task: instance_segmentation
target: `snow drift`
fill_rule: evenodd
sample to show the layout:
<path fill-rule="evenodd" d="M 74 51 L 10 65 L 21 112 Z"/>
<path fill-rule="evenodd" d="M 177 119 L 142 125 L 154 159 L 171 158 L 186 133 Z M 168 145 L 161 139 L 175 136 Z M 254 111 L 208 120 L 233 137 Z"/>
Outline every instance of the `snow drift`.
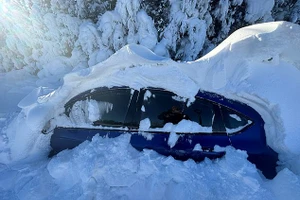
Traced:
<path fill-rule="evenodd" d="M 300 118 L 300 108 L 298 104 L 300 85 L 300 58 L 299 54 L 300 34 L 300 26 L 284 22 L 272 22 L 274 23 L 261 24 L 255 25 L 240 29 L 234 33 L 227 39 L 211 52 L 197 61 L 191 64 L 196 68 L 200 68 L 197 73 L 190 73 L 203 89 L 212 90 L 242 101 L 249 104 L 261 113 L 266 123 L 267 139 L 270 146 L 275 150 L 283 155 L 282 161 L 299 162 L 300 149 L 298 145 L 300 141 L 299 126 L 297 122 Z M 299 169 L 293 169 L 299 173 Z M 295 166 L 299 166 L 300 163 L 293 165 Z M 188 74 L 190 70 L 185 70 Z"/>

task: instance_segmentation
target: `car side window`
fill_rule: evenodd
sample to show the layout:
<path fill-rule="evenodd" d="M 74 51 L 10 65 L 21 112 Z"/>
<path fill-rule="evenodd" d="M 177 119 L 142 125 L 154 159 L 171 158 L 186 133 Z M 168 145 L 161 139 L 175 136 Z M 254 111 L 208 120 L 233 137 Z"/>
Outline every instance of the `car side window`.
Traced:
<path fill-rule="evenodd" d="M 225 130 L 220 113 L 218 105 L 216 105 L 209 101 L 200 98 L 196 98 L 194 102 L 186 108 L 185 112 L 188 117 L 189 115 L 189 119 L 199 124 L 201 128 L 200 127 L 199 132 L 206 133 L 210 133 L 225 132 Z"/>
<path fill-rule="evenodd" d="M 79 125 L 85 125 L 87 124 L 95 126 L 102 126 L 119 127 L 123 126 L 126 117 L 132 94 L 133 94 L 130 89 L 122 88 L 118 89 L 98 88 L 100 89 L 91 90 L 81 94 L 73 98 L 70 102 L 66 104 L 66 113 L 69 117 L 72 123 Z"/>
<path fill-rule="evenodd" d="M 148 119 L 149 119 L 150 123 L 150 128 L 160 128 L 164 127 L 164 125 L 168 123 L 177 124 L 183 119 L 186 117 L 183 113 L 184 105 L 184 101 L 180 99 L 177 98 L 175 94 L 166 91 L 146 90 L 145 95 L 144 93 L 142 108 L 141 107 L 142 113 L 141 120 Z"/>
<path fill-rule="evenodd" d="M 222 111 L 223 119 L 225 127 L 228 134 L 232 134 L 236 133 L 240 131 L 247 126 L 253 123 L 253 122 L 241 114 L 235 111 L 225 107 L 222 107 L 221 109 Z"/>

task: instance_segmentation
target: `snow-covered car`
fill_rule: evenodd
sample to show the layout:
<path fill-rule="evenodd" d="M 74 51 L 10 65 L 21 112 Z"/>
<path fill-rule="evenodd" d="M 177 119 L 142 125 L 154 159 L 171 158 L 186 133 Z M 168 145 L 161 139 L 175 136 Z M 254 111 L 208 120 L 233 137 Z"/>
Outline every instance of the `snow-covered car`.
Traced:
<path fill-rule="evenodd" d="M 171 155 L 176 159 L 183 160 L 192 159 L 199 162 L 205 158 L 213 159 L 222 157 L 225 153 L 224 147 L 228 146 L 232 146 L 238 149 L 245 150 L 248 154 L 248 160 L 255 164 L 267 178 L 273 178 L 276 174 L 275 166 L 278 159 L 278 154 L 267 145 L 264 127 L 264 122 L 259 113 L 244 103 L 228 99 L 223 96 L 213 93 L 200 90 L 192 101 L 181 97 L 169 91 L 158 88 L 145 88 L 138 90 L 127 87 L 100 87 L 83 92 L 69 100 L 65 105 L 65 115 L 69 122 L 55 128 L 51 138 L 52 156 L 65 149 L 74 148 L 84 141 L 89 140 L 97 134 L 103 137 L 113 138 L 123 134 L 131 134 L 131 138 L 130 142 L 133 147 L 139 150 L 148 149 L 152 149 L 161 154 L 167 156 Z"/>

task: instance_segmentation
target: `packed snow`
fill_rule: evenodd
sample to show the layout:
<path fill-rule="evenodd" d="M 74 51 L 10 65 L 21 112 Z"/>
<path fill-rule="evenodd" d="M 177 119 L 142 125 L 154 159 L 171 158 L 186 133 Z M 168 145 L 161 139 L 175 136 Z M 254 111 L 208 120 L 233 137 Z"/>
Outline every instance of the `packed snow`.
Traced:
<path fill-rule="evenodd" d="M 0 199 L 170 199 L 300 199 L 300 136 L 299 132 L 300 106 L 298 102 L 300 85 L 300 58 L 299 54 L 300 38 L 300 25 L 284 22 L 273 22 L 250 26 L 237 31 L 207 55 L 193 62 L 180 63 L 156 55 L 145 47 L 138 45 L 127 45 L 106 60 L 90 68 L 75 71 L 64 76 L 63 83 L 57 88 L 42 88 L 34 89 L 36 78 L 30 76 L 23 70 L 0 74 L 0 90 L 5 96 L 0 98 L 1 109 L 0 114 Z M 160 155 L 151 150 L 137 151 L 129 143 L 130 135 L 125 135 L 112 139 L 95 136 L 91 142 L 87 141 L 72 150 L 66 150 L 51 158 L 46 157 L 51 149 L 49 143 L 53 128 L 59 123 L 68 122 L 61 115 L 64 111 L 64 104 L 79 93 L 101 86 L 128 86 L 134 89 L 138 89 L 150 86 L 164 88 L 191 102 L 199 89 L 220 93 L 229 98 L 242 101 L 256 109 L 266 122 L 267 143 L 279 154 L 280 163 L 277 176 L 272 180 L 268 180 L 248 161 L 246 152 L 227 147 L 225 157 L 215 160 L 207 159 L 199 163 L 189 160 L 184 162 Z M 179 123 L 176 127 L 168 127 L 172 133 L 167 142 L 172 147 L 180 136 L 176 134 L 176 128 L 181 128 Z M 146 119 L 140 123 L 140 130 L 149 129 L 151 122 Z M 102 113 L 92 113 L 87 119 L 92 119 Z M 55 71 L 60 65 L 53 65 L 51 70 Z M 24 98 L 19 104 L 21 111 L 17 108 L 17 101 Z M 196 145 L 194 151 L 200 150 L 201 146 Z M 66 71 L 58 71 L 60 77 Z M 183 128 L 187 128 L 187 123 L 183 121 Z M 41 130 L 47 130 L 47 134 L 41 134 Z M 149 98 L 152 94 L 147 94 L 144 98 Z M 91 106 L 96 106 L 92 103 L 84 106 Z"/>

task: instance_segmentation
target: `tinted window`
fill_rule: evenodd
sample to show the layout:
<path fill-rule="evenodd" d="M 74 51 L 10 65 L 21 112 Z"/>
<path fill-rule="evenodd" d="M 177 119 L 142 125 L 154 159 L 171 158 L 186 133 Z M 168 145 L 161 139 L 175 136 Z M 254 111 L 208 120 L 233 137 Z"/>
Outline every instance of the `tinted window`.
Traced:
<path fill-rule="evenodd" d="M 206 127 L 212 127 L 214 116 L 215 115 L 213 105 L 210 103 L 206 101 L 200 99 L 196 99 L 186 110 L 186 112 L 191 120 L 196 122 L 200 124 L 201 126 Z"/>
<path fill-rule="evenodd" d="M 196 99 L 191 105 L 186 108 L 185 113 L 188 116 L 190 120 L 196 122 L 202 127 L 199 131 L 200 132 L 210 133 L 217 132 L 225 132 L 225 130 L 220 113 L 219 108 L 217 105 L 215 105 L 209 101 L 203 99 L 197 98 Z"/>
<path fill-rule="evenodd" d="M 122 126 L 125 120 L 132 93 L 130 89 L 95 89 L 97 90 L 92 90 L 79 95 L 66 104 L 66 112 L 69 117 L 73 123 L 78 124 L 87 124 L 109 126 Z"/>
<path fill-rule="evenodd" d="M 222 109 L 223 118 L 226 129 L 227 132 L 233 134 L 231 133 L 235 133 L 241 130 L 248 125 L 252 123 L 250 120 L 249 120 L 244 116 L 239 113 L 236 112 L 232 110 L 225 107 L 220 108 Z"/>
<path fill-rule="evenodd" d="M 186 117 L 183 113 L 184 106 L 184 102 L 177 97 L 176 96 L 176 95 L 170 92 L 162 91 L 151 91 L 151 93 L 148 89 L 145 93 L 143 101 L 142 112 L 142 120 L 148 118 L 149 118 L 151 124 L 150 128 L 161 128 L 167 123 L 177 124 L 178 123 L 183 119 Z"/>

